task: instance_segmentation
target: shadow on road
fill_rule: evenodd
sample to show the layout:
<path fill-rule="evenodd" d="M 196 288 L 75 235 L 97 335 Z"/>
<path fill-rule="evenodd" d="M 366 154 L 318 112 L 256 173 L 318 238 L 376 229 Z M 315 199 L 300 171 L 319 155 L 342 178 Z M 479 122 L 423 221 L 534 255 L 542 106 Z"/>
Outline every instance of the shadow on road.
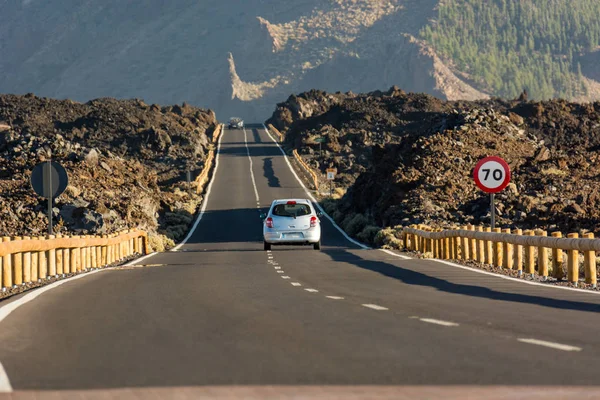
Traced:
<path fill-rule="evenodd" d="M 280 181 L 279 179 L 275 174 L 275 172 L 273 166 L 273 162 L 271 157 L 268 157 L 263 159 L 263 174 L 266 179 L 267 177 L 269 187 L 281 187 Z"/>
<path fill-rule="evenodd" d="M 385 276 L 399 280 L 406 284 L 432 287 L 445 292 L 494 300 L 532 304 L 547 307 L 565 310 L 573 310 L 600 313 L 600 305 L 591 303 L 565 300 L 551 298 L 532 295 L 502 292 L 479 286 L 453 283 L 440 278 L 432 277 L 422 273 L 400 267 L 386 262 L 367 260 L 360 257 L 347 251 L 339 250 L 323 250 L 332 260 L 352 264 L 360 268 L 380 273 Z"/>

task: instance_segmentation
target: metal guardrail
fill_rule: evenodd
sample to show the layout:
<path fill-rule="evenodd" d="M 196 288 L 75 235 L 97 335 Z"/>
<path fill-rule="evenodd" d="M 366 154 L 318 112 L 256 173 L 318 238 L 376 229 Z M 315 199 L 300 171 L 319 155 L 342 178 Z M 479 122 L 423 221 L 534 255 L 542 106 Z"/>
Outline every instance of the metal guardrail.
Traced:
<path fill-rule="evenodd" d="M 124 260 L 135 254 L 148 254 L 149 250 L 147 232 L 135 229 L 109 235 L 95 236 L 70 236 L 52 235 L 34 238 L 26 237 L 3 237 L 0 246 L 1 287 L 6 288 L 65 274 L 81 272 L 93 268 L 102 268 Z"/>
<path fill-rule="evenodd" d="M 421 225 L 403 228 L 404 247 L 409 250 L 430 254 L 435 258 L 449 260 L 471 260 L 508 269 L 513 269 L 533 275 L 536 271 L 536 260 L 538 274 L 545 278 L 549 276 L 549 262 L 552 267 L 553 277 L 563 279 L 563 252 L 567 252 L 567 281 L 577 284 L 579 278 L 579 252 L 584 252 L 585 283 L 597 285 L 596 251 L 600 251 L 600 239 L 594 239 L 594 233 L 587 233 L 580 239 L 578 233 L 569 233 L 565 239 L 560 232 L 553 232 L 550 238 L 544 230 L 496 229 L 477 227 L 471 225 L 456 229 L 442 230 Z"/>

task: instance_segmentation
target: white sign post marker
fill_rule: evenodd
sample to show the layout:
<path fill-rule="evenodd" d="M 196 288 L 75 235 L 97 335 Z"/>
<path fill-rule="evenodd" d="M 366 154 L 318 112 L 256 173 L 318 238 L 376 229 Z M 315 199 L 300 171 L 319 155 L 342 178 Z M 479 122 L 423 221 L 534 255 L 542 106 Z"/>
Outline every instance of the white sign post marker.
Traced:
<path fill-rule="evenodd" d="M 473 174 L 476 185 L 483 191 L 490 194 L 491 214 L 491 226 L 493 230 L 495 227 L 495 203 L 494 205 L 495 194 L 501 191 L 507 187 L 510 181 L 511 175 L 510 169 L 505 160 L 495 156 L 493 157 L 487 157 L 479 161 L 474 170 Z"/>
<path fill-rule="evenodd" d="M 327 174 L 327 180 L 331 181 L 330 182 L 330 196 L 332 196 L 333 181 L 335 178 L 335 177 L 337 170 L 334 168 L 329 168 L 326 170 Z"/>

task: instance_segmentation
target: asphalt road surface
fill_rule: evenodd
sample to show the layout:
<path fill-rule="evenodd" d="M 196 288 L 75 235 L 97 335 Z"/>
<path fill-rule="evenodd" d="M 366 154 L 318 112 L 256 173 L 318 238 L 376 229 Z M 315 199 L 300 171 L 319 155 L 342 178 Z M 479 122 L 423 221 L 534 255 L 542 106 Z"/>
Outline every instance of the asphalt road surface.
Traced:
<path fill-rule="evenodd" d="M 308 247 L 274 247 L 270 253 L 263 250 L 260 211 L 265 211 L 274 198 L 307 197 L 275 142 L 261 127 L 242 130 L 225 130 L 221 140 L 217 168 L 201 221 L 189 240 L 176 251 L 158 254 L 127 268 L 106 270 L 64 284 L 23 305 L 0 321 L 0 361 L 14 390 L 57 389 L 159 388 L 224 385 L 597 385 L 600 366 L 600 295 L 558 289 L 520 283 L 428 260 L 405 259 L 379 250 L 362 249 L 345 238 L 325 217 L 321 252 Z M 3 308 L 22 298 L 22 294 L 0 304 Z"/>

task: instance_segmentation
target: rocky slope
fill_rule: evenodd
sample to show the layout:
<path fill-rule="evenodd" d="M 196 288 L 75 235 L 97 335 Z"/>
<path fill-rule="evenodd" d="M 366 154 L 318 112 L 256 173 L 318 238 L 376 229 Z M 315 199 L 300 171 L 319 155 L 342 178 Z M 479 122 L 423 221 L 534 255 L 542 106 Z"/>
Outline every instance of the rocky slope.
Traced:
<path fill-rule="evenodd" d="M 489 198 L 476 188 L 472 178 L 472 171 L 478 160 L 487 155 L 499 155 L 508 161 L 513 172 L 512 185 L 497 197 L 498 222 L 501 226 L 527 228 L 536 227 L 567 232 L 583 229 L 600 231 L 600 212 L 597 207 L 600 195 L 597 179 L 600 173 L 598 154 L 600 143 L 600 103 L 582 105 L 561 101 L 538 102 L 489 100 L 473 102 L 463 101 L 443 101 L 428 95 L 407 93 L 397 88 L 385 92 L 330 94 L 317 90 L 290 97 L 286 102 L 280 103 L 269 122 L 285 134 L 287 148 L 297 148 L 307 162 L 323 176 L 327 167 L 336 167 L 339 173 L 336 184 L 345 195 L 338 202 L 335 217 L 346 225 L 358 214 L 365 215 L 352 229 L 356 234 L 370 223 L 381 227 L 419 223 L 443 226 L 470 223 L 478 224 L 489 223 Z M 324 137 L 323 154 L 319 155 L 316 137 Z"/>
<path fill-rule="evenodd" d="M 49 155 L 68 169 L 69 185 L 64 193 L 56 199 L 54 207 L 55 232 L 65 234 L 94 234 L 107 233 L 129 227 L 139 227 L 154 233 L 164 234 L 168 239 L 177 240 L 185 233 L 201 198 L 188 190 L 186 171 L 190 169 L 193 179 L 202 169 L 210 143 L 210 138 L 216 126 L 215 114 L 211 111 L 192 107 L 186 104 L 166 107 L 146 104 L 140 100 L 121 101 L 109 98 L 94 100 L 84 104 L 67 100 L 61 101 L 27 95 L 23 96 L 0 95 L 0 154 L 3 160 L 0 164 L 0 236 L 36 236 L 45 233 L 47 228 L 46 201 L 35 194 L 29 184 L 30 171 L 37 163 L 47 160 Z"/>

